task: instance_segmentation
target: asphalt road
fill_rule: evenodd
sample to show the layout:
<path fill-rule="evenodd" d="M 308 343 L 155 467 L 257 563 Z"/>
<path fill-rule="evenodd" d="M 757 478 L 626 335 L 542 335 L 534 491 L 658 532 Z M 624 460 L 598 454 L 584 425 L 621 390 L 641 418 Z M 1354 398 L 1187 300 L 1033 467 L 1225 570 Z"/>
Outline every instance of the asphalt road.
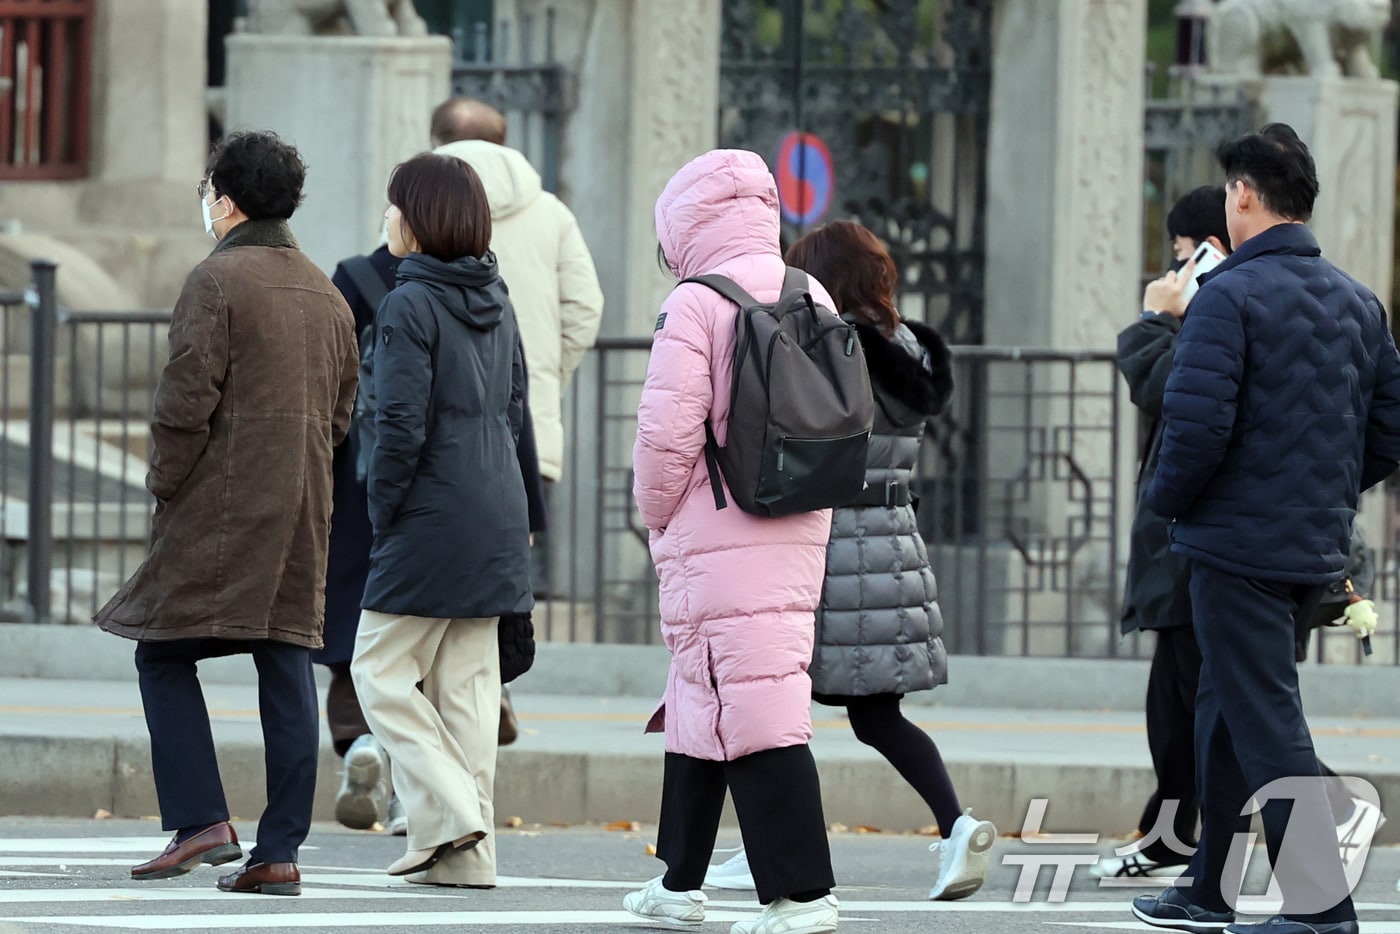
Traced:
<path fill-rule="evenodd" d="M 71 934 L 99 931 L 226 931 L 379 932 L 494 931 L 530 934 L 648 929 L 620 909 L 621 895 L 659 871 L 660 863 L 645 854 L 655 828 L 629 832 L 597 828 L 529 827 L 500 831 L 501 886 L 493 891 L 430 890 L 389 879 L 381 869 L 403 852 L 403 839 L 318 824 L 302 852 L 303 896 L 296 898 L 223 894 L 213 888 L 219 870 L 206 867 L 179 879 L 137 885 L 129 879 L 129 867 L 157 853 L 167 838 L 153 821 L 47 819 L 0 817 L 0 933 Z M 1000 934 L 1152 930 L 1133 921 L 1126 907 L 1132 896 L 1148 887 L 1102 888 L 1079 866 L 1063 902 L 1047 902 L 1052 869 L 1044 869 L 1030 901 L 1013 901 L 1020 872 L 1017 856 L 1050 850 L 1084 856 L 1108 852 L 1115 840 L 1096 847 L 1029 844 L 1009 838 L 998 843 L 987 885 L 968 901 L 935 904 L 923 901 L 937 865 L 925 837 L 843 833 L 832 836 L 844 931 L 908 934 L 982 932 Z M 1399 848 L 1373 850 L 1357 897 L 1365 934 L 1400 934 Z M 711 890 L 706 932 L 727 932 L 728 924 L 757 909 L 746 893 Z M 725 830 L 719 846 L 738 846 L 737 832 Z M 255 836 L 252 825 L 238 826 L 245 843 Z"/>

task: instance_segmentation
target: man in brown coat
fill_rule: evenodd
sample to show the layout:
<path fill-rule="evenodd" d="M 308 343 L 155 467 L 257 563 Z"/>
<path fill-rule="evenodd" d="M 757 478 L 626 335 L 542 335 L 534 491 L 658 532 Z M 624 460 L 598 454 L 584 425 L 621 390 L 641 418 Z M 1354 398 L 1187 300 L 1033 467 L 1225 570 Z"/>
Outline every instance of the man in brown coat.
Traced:
<path fill-rule="evenodd" d="M 138 641 L 135 656 L 152 748 L 153 771 L 164 827 L 177 833 L 163 854 L 131 870 L 134 879 L 162 879 L 242 857 L 227 809 L 196 665 L 203 658 L 250 652 L 258 669 L 269 800 L 247 865 L 217 882 L 222 891 L 300 894 L 297 851 L 309 831 L 318 755 L 318 714 L 310 652 L 322 644 L 324 575 L 331 510 L 331 452 L 346 434 L 356 389 L 359 360 L 352 314 L 338 291 L 298 248 L 286 222 L 300 202 L 305 169 L 295 149 L 268 132 L 229 136 L 212 155 L 199 191 L 206 230 L 220 242 L 211 255 L 190 273 L 175 309 L 169 336 L 171 354 L 155 392 L 149 488 L 157 501 L 150 554 L 129 582 L 95 618 L 102 629 Z"/>

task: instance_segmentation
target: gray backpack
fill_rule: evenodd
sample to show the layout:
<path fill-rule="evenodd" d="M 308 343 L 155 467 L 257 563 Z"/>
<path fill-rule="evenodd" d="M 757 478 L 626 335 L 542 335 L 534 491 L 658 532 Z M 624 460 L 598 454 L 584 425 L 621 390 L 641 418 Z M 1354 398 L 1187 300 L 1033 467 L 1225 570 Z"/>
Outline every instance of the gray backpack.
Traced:
<path fill-rule="evenodd" d="M 779 300 L 770 304 L 761 304 L 733 281 L 720 275 L 706 275 L 682 280 L 706 286 L 738 305 L 731 399 L 726 446 L 719 448 L 710 423 L 706 422 L 706 457 L 717 510 L 727 506 L 720 478 L 721 473 L 740 509 L 759 516 L 776 517 L 847 505 L 863 491 L 866 452 L 873 421 L 873 397 L 865 360 L 854 328 L 812 299 L 804 272 L 788 268 Z"/>

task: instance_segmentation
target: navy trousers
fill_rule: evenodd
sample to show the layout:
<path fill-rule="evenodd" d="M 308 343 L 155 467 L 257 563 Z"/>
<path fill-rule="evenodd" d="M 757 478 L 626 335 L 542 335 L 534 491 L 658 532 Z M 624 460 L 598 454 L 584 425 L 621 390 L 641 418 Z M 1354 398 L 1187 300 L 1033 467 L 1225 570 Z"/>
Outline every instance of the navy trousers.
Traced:
<path fill-rule="evenodd" d="M 1249 831 L 1250 816 L 1242 814 L 1250 797 L 1273 781 L 1293 777 L 1320 778 L 1319 766 L 1302 707 L 1295 657 L 1295 623 L 1311 616 L 1321 598 L 1322 587 L 1244 578 L 1193 560 L 1190 585 L 1194 627 L 1202 656 L 1195 735 L 1202 824 L 1199 848 L 1184 874 L 1193 881 L 1185 893 L 1191 902 L 1214 911 L 1228 908 L 1223 891 L 1238 886 L 1238 871 L 1222 883 L 1233 837 Z M 1292 800 L 1275 798 L 1264 805 L 1262 816 L 1268 853 L 1284 900 L 1282 913 L 1291 919 L 1324 923 L 1357 919 L 1343 874 L 1332 815 L 1322 780 L 1311 782 Z"/>
<path fill-rule="evenodd" d="M 138 643 L 135 659 L 151 743 L 154 777 L 164 830 L 180 830 L 228 820 L 229 814 L 219 771 L 209 717 L 197 673 L 197 663 L 206 658 L 245 653 L 251 654 L 259 675 L 259 707 L 265 746 L 267 805 L 258 823 L 257 844 L 250 855 L 250 863 L 296 862 L 299 847 L 309 833 L 315 788 L 319 740 L 318 710 L 310 649 L 267 640 L 189 639 Z"/>

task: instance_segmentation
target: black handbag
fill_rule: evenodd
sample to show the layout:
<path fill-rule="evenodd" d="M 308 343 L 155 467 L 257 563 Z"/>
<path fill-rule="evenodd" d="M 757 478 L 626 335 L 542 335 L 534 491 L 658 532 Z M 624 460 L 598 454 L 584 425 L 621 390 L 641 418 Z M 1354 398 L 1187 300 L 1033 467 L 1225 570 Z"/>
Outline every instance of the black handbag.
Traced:
<path fill-rule="evenodd" d="M 499 622 L 499 653 L 502 684 L 509 683 L 529 670 L 533 664 L 536 652 L 533 623 L 530 613 L 502 615 Z"/>

